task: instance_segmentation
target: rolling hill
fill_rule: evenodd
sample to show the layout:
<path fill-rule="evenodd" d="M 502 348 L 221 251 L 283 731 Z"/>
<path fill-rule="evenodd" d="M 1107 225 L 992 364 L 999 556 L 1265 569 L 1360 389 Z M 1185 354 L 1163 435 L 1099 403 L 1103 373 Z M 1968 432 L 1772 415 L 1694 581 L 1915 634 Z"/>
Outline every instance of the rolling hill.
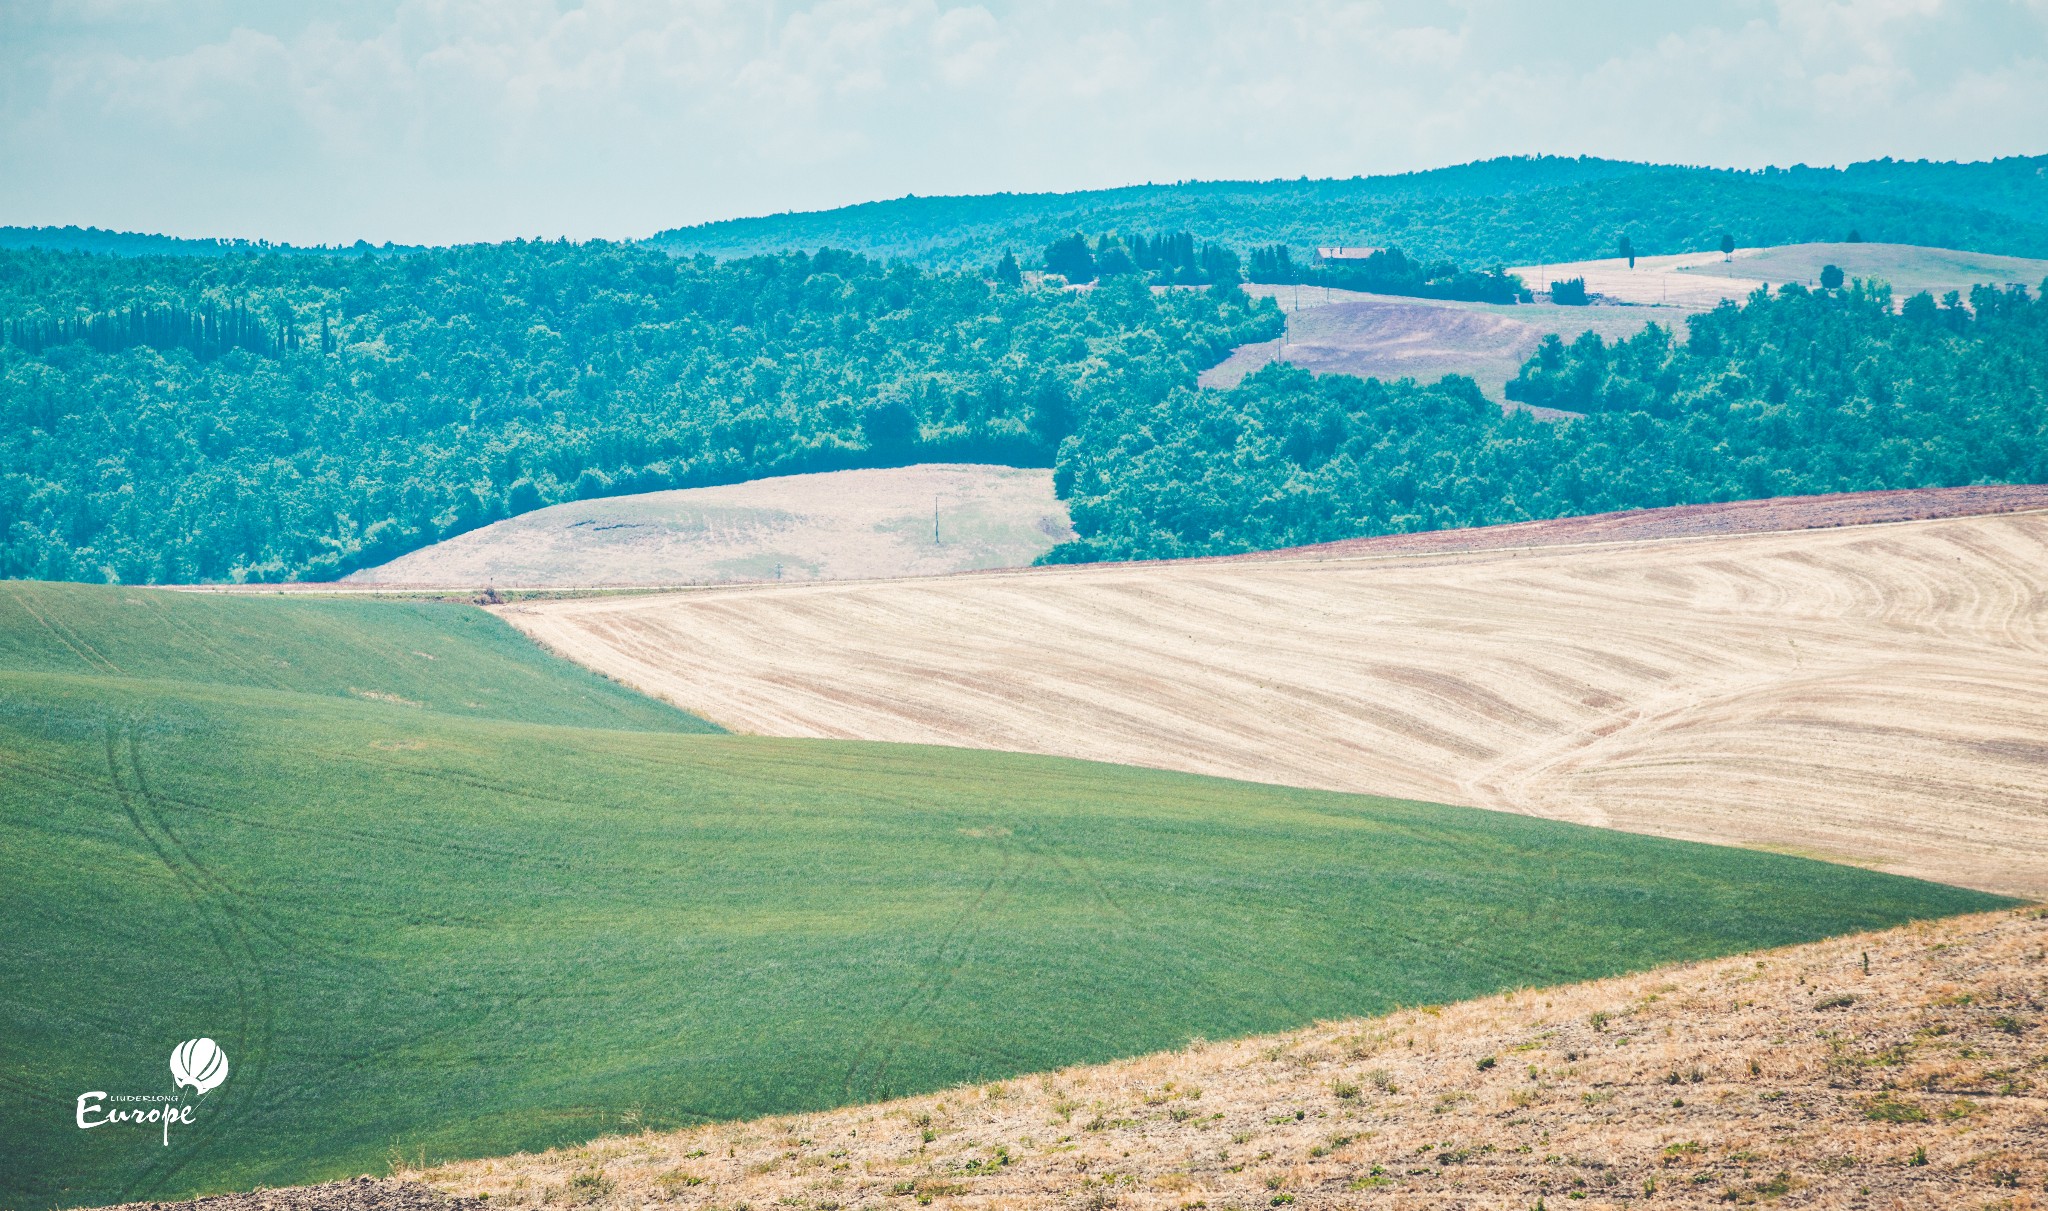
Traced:
<path fill-rule="evenodd" d="M 1537 292 L 1558 280 L 1582 279 L 1598 299 L 1590 306 L 1562 306 L 1543 302 L 1507 305 L 1377 295 L 1312 286 L 1249 285 L 1248 294 L 1274 298 L 1288 318 L 1284 338 L 1246 344 L 1200 375 L 1200 385 L 1229 388 L 1269 362 L 1282 361 L 1316 372 L 1429 382 L 1448 374 L 1465 374 L 1495 401 L 1549 333 L 1570 340 L 1589 330 L 1611 343 L 1629 338 L 1653 322 L 1683 334 L 1687 315 L 1730 301 L 1741 301 L 1759 287 L 1817 283 L 1825 265 L 1839 266 L 1850 278 L 1889 283 L 1897 306 L 1915 292 L 1969 294 L 1975 285 L 2022 285 L 2033 291 L 2048 279 L 2048 261 L 1916 246 L 1860 242 L 1805 244 L 1638 258 L 1633 268 L 1621 257 L 1512 267 Z"/>
<path fill-rule="evenodd" d="M 621 1206 L 863 1206 L 911 1201 L 945 1208 L 1096 1203 L 1139 1209 L 1203 1206 L 1576 1208 L 1790 1206 L 1809 1208 L 2026 1207 L 2048 1184 L 2048 1159 L 2041 1151 L 2043 961 L 2048 915 L 2037 909 L 1893 930 L 1569 987 L 1540 989 L 1172 1052 L 889 1103 L 666 1134 L 623 1133 L 580 1148 L 399 1173 L 482 1206 L 524 1208 L 589 1198 Z M 334 1206 L 318 1190 L 266 1194 L 263 1210 Z"/>
<path fill-rule="evenodd" d="M 1848 237 L 2024 256 L 2048 256 L 2048 180 L 2037 171 L 2048 156 L 1972 164 L 1861 163 L 1842 170 L 1804 168 L 1751 172 L 1554 157 L 1507 157 L 1423 172 L 1369 178 L 1152 184 L 1085 192 L 894 199 L 823 211 L 727 220 L 661 232 L 646 242 L 679 255 L 733 256 L 832 247 L 940 266 L 988 266 L 1008 250 L 1025 259 L 1068 233 L 1186 231 L 1236 246 L 1399 245 L 1411 253 L 1475 264 L 1578 260 L 1610 254 L 1623 233 L 1646 255 L 1717 249 L 1724 231 L 1745 245 L 1789 244 Z"/>
<path fill-rule="evenodd" d="M 1286 314 L 1285 338 L 1245 344 L 1198 377 L 1202 387 L 1230 388 L 1271 361 L 1283 361 L 1320 374 L 1338 373 L 1392 380 L 1407 377 L 1425 383 L 1453 373 L 1473 378 L 1490 399 L 1504 403 L 1504 384 L 1514 378 L 1548 333 L 1572 338 L 1590 330 L 1611 341 L 1629 339 L 1653 321 L 1673 328 L 1685 313 L 1644 307 L 1504 305 L 1410 298 L 1310 287 L 1252 285 L 1246 292 L 1275 299 Z"/>
<path fill-rule="evenodd" d="M 1054 496 L 1051 470 L 976 464 L 923 464 L 914 466 L 770 477 L 733 485 L 598 498 L 555 505 L 506 519 L 343 578 L 348 585 L 486 586 L 668 585 L 893 577 L 1024 566 L 1072 534 L 1065 504 Z"/>
<path fill-rule="evenodd" d="M 1889 283 L 1896 306 L 1910 295 L 1924 290 L 1938 296 L 1954 290 L 1967 299 L 1974 285 L 2020 285 L 2033 292 L 2048 280 L 2048 260 L 1983 254 L 1905 244 L 1821 242 L 1771 247 L 1738 248 L 1728 257 L 1716 252 L 1638 258 L 1634 268 L 1621 258 L 1524 266 L 1513 269 L 1538 290 L 1555 281 L 1582 277 L 1589 290 L 1606 299 L 1639 307 L 1656 306 L 1698 310 L 1711 308 L 1724 299 L 1741 300 L 1760 287 L 1794 283 L 1814 287 L 1827 264 L 1840 267 L 1848 278 Z"/>
<path fill-rule="evenodd" d="M 1530 985 L 1548 985 L 1998 906 L 1996 897 L 1847 867 L 1471 810 L 977 750 L 706 735 L 704 723 L 530 650 L 497 621 L 468 606 L 219 595 L 14 582 L 0 590 L 0 914 L 10 932 L 0 956 L 0 1205 L 35 1208 L 252 1188 L 578 1142 L 625 1126 L 672 1127 L 829 1107 Z M 79 1094 L 173 1095 L 164 1058 L 178 1042 L 203 1036 L 230 1056 L 230 1076 L 164 1146 L 155 1127 L 73 1125 Z"/>
<path fill-rule="evenodd" d="M 1276 558 L 1039 570 L 870 585 L 766 587 L 508 607 L 502 615 L 553 649 L 745 732 L 950 744 L 1091 758 L 1279 783 L 1465 803 L 1640 832 L 1820 855 L 2015 894 L 2048 896 L 2048 658 L 2039 603 L 2048 592 L 2048 511 L 1815 530 L 1457 552 L 1456 535 L 1416 535 Z M 1409 542 L 1425 553 L 1371 558 L 1375 542 Z"/>

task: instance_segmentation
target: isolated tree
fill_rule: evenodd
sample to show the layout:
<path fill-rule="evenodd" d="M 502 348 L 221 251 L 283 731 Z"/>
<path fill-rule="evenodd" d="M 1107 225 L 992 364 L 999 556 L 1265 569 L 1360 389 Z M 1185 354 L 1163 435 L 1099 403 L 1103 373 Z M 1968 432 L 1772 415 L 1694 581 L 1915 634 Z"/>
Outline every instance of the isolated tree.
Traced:
<path fill-rule="evenodd" d="M 1844 283 L 1844 271 L 1838 266 L 1830 264 L 1823 267 L 1820 276 L 1820 284 L 1825 289 L 1831 291 L 1840 289 Z"/>
<path fill-rule="evenodd" d="M 1584 277 L 1579 277 L 1563 281 L 1553 281 L 1550 285 L 1550 301 L 1555 304 L 1576 306 L 1587 305 L 1589 300 Z"/>
<path fill-rule="evenodd" d="M 1084 236 L 1078 232 L 1053 242 L 1044 249 L 1045 271 L 1064 277 L 1068 282 L 1078 284 L 1094 281 L 1096 274 L 1095 259 Z"/>
<path fill-rule="evenodd" d="M 1634 268 L 1636 255 L 1631 238 L 1624 234 L 1619 241 L 1619 250 L 1621 255 L 1627 258 L 1629 268 Z"/>
<path fill-rule="evenodd" d="M 1847 235 L 1845 243 L 1859 243 L 1864 242 L 1859 230 L 1852 228 Z"/>
<path fill-rule="evenodd" d="M 1020 267 L 1013 254 L 1006 250 L 995 269 L 994 276 L 996 281 L 1004 285 L 1011 286 L 1021 285 L 1022 279 Z"/>
<path fill-rule="evenodd" d="M 1736 243 L 1732 233 L 1723 232 L 1721 239 L 1720 246 L 1725 258 L 1731 255 L 1735 248 Z"/>

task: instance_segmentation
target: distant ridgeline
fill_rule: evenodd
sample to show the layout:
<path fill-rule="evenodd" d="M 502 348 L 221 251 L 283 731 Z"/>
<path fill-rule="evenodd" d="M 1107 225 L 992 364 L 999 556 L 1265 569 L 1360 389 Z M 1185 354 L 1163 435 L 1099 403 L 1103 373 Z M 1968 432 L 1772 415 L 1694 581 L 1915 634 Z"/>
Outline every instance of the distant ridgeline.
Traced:
<path fill-rule="evenodd" d="M 2048 296 L 1980 285 L 1967 300 L 1914 295 L 1895 315 L 1889 290 L 1856 285 L 1845 291 L 1808 291 L 1795 284 L 1692 318 L 1686 342 L 1657 326 L 1611 346 L 1591 332 L 1568 344 L 1550 337 L 1507 389 L 1513 399 L 1585 414 L 1562 425 L 1502 412 L 1468 379 L 1453 376 L 1431 385 L 1322 376 L 1276 363 L 1227 391 L 1181 388 L 1118 412 L 1097 412 L 1062 446 L 1055 477 L 1080 537 L 1051 551 L 1045 562 L 1196 556 L 1259 550 L 1369 535 L 1493 524 L 1633 508 L 1811 493 L 2048 480 Z"/>
<path fill-rule="evenodd" d="M 1085 293 L 1035 289 L 828 252 L 717 263 L 628 246 L 517 243 L 392 256 L 115 257 L 44 251 L 0 251 L 0 576 L 155 582 L 333 578 L 515 513 L 574 498 L 731 482 L 795 472 L 961 459 L 1047 466 L 1080 417 L 1163 396 L 1242 343 L 1278 335 L 1280 313 L 1232 288 L 1154 293 L 1130 276 Z"/>
<path fill-rule="evenodd" d="M 30 227 L 0 226 L 0 249 L 35 249 L 88 252 L 126 256 L 250 256 L 274 254 L 299 255 L 393 255 L 422 249 L 386 244 L 379 246 L 359 240 L 349 245 L 324 245 L 302 246 L 236 239 L 191 238 L 104 230 L 96 227 L 56 226 Z"/>
<path fill-rule="evenodd" d="M 1971 163 L 1872 161 L 1838 169 L 1800 167 L 1747 172 L 1554 157 L 1504 158 L 1420 173 L 1342 180 L 1181 183 L 1082 192 L 898 199 L 822 211 L 724 221 L 662 232 L 648 242 L 672 252 L 724 256 L 832 247 L 940 266 L 993 267 L 1007 252 L 1023 258 L 1073 233 L 1184 231 L 1240 249 L 1280 244 L 1300 253 L 1324 245 L 1398 246 L 1427 264 L 1448 260 L 1471 266 L 1555 262 L 1611 255 L 1623 235 L 1640 254 L 1712 250 L 1726 231 L 1748 246 L 1841 240 L 1853 229 L 1868 241 L 1908 243 L 2011 255 L 2048 257 L 2048 155 Z"/>

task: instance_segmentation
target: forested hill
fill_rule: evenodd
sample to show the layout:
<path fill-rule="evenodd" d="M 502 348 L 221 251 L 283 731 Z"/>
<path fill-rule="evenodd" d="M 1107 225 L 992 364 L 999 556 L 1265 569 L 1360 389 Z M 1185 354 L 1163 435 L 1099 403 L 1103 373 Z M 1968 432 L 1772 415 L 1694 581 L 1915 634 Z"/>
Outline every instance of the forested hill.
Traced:
<path fill-rule="evenodd" d="M 1229 391 L 1182 389 L 1123 414 L 1098 410 L 1063 446 L 1055 476 L 1080 538 L 1053 550 L 1050 562 L 1229 554 L 1379 534 L 1466 527 L 1645 507 L 1875 489 L 2048 482 L 2048 299 L 2021 287 L 1976 287 L 1967 299 L 1914 295 L 1895 311 L 1889 289 L 1856 284 L 1846 290 L 1810 292 L 1794 284 L 1691 318 L 1685 340 L 1656 325 L 1611 347 L 1590 332 L 1567 344 L 1552 336 L 1508 387 L 1509 397 L 1584 414 L 1564 424 L 1544 424 L 1519 411 L 1505 415 L 1466 378 L 1388 384 L 1274 364 Z"/>
<path fill-rule="evenodd" d="M 732 482 L 792 472 L 965 459 L 1046 465 L 1078 417 L 1161 397 L 1244 342 L 1278 335 L 1279 311 L 1231 287 L 1154 294 L 1133 277 L 1085 293 L 1029 289 L 834 253 L 715 262 L 614 245 L 506 244 L 397 256 L 128 258 L 34 251 L 0 252 L 0 576 L 138 582 L 322 579 L 385 560 L 507 515 L 573 498 Z"/>
<path fill-rule="evenodd" d="M 203 256 L 258 255 L 275 253 L 309 255 L 360 254 L 368 250 L 384 255 L 420 250 L 386 244 L 375 247 L 362 240 L 348 246 L 299 246 L 241 239 L 189 238 L 73 226 L 0 226 L 0 249 L 37 249 L 85 252 L 124 256 Z"/>
<path fill-rule="evenodd" d="M 1265 245 L 1398 245 L 1412 254 L 1478 265 L 1532 263 L 1611 255 L 1624 234 L 1640 254 L 1712 249 L 1726 232 L 1746 246 L 1859 238 L 2025 256 L 2048 256 L 2048 155 L 1970 164 L 1874 161 L 1839 169 L 1801 167 L 1750 172 L 1551 157 L 1509 157 L 1420 173 L 1344 180 L 1179 183 L 1069 193 L 907 198 L 824 211 L 732 220 L 662 232 L 648 242 L 671 252 L 731 256 L 830 246 L 939 266 L 985 266 L 1010 250 L 1022 256 L 1072 232 L 1184 231 L 1244 248 Z"/>

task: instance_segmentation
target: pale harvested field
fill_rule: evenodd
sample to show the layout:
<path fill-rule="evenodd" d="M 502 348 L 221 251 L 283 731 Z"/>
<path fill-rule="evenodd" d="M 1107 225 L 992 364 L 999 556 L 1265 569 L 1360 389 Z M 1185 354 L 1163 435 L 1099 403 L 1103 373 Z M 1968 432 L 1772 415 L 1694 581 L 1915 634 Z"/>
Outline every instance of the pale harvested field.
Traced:
<path fill-rule="evenodd" d="M 1056 1207 L 1145 1211 L 1207 1207 L 1526 1208 L 1775 1205 L 1791 1208 L 2040 1208 L 2048 1197 L 2048 921 L 2039 909 L 1970 917 L 1571 986 L 1357 1020 L 881 1104 L 668 1133 L 627 1134 L 560 1151 L 401 1171 L 400 1176 L 497 1207 L 706 1208 Z M 266 1196 L 277 1209 L 327 1205 L 288 1191 Z"/>
<path fill-rule="evenodd" d="M 1024 566 L 1071 534 L 1065 503 L 1055 498 L 1050 469 L 967 464 L 926 464 L 901 468 L 850 470 L 760 479 L 732 485 L 629 495 L 566 503 L 509 518 L 344 578 L 344 585 L 449 588 L 712 584 L 936 575 L 955 571 Z"/>
<path fill-rule="evenodd" d="M 2032 512 L 1820 530 L 1372 558 L 1229 561 L 1059 569 L 883 583 L 743 588 L 505 607 L 506 619 L 561 653 L 741 732 L 935 743 L 1057 754 L 1280 783 L 1468 804 L 1695 840 L 1790 850 L 1995 891 L 2048 897 L 2048 513 Z"/>
<path fill-rule="evenodd" d="M 1696 263 L 1680 272 L 1697 275 L 1716 275 L 1817 285 L 1821 270 L 1830 263 L 1842 269 L 1848 278 L 1879 279 L 1891 284 L 1896 301 L 1923 289 L 1937 296 L 1954 289 L 1966 298 L 1972 286 L 1980 283 L 2025 285 L 2032 292 L 2048 277 L 2048 261 L 1920 246 L 1866 243 L 1816 243 L 1741 250 L 1725 263 L 1719 257 Z"/>
<path fill-rule="evenodd" d="M 1545 334 L 1557 333 L 1569 340 L 1589 329 L 1612 341 L 1632 336 L 1655 319 L 1670 325 L 1684 315 L 1637 307 L 1561 307 L 1543 304 L 1505 306 L 1428 300 L 1301 287 L 1248 287 L 1280 301 L 1288 314 L 1285 339 L 1244 345 L 1199 377 L 1202 386 L 1230 387 L 1269 362 L 1284 361 L 1319 374 L 1336 373 L 1392 380 L 1406 377 L 1429 383 L 1451 373 L 1472 376 L 1490 398 L 1504 400 L 1503 388 L 1535 351 Z"/>
<path fill-rule="evenodd" d="M 1882 280 L 1892 284 L 1895 302 L 1924 289 L 1938 296 L 1953 289 L 1967 297 L 1971 285 L 2017 283 L 2035 290 L 2048 275 L 2048 261 L 1909 245 L 1870 243 L 1814 243 L 1737 249 L 1727 257 L 1717 251 L 1637 258 L 1634 269 L 1622 258 L 1514 268 L 1533 290 L 1546 291 L 1551 282 L 1584 276 L 1589 290 L 1615 303 L 1710 310 L 1724 298 L 1740 301 L 1761 285 L 1778 286 L 1788 283 L 1816 286 L 1823 268 L 1830 263 L 1841 268 L 1847 277 Z"/>
<path fill-rule="evenodd" d="M 1509 272 L 1520 275 L 1532 291 L 1547 292 L 1553 282 L 1583 277 L 1590 292 L 1609 302 L 1679 310 L 1685 312 L 1713 309 L 1724 299 L 1741 300 L 1761 285 L 1778 285 L 1761 275 L 1746 276 L 1741 260 L 1724 264 L 1722 253 L 1716 252 L 1637 257 L 1633 269 L 1624 257 L 1555 264 L 1542 264 L 1511 268 Z M 1737 258 L 1768 249 L 1737 249 Z"/>

